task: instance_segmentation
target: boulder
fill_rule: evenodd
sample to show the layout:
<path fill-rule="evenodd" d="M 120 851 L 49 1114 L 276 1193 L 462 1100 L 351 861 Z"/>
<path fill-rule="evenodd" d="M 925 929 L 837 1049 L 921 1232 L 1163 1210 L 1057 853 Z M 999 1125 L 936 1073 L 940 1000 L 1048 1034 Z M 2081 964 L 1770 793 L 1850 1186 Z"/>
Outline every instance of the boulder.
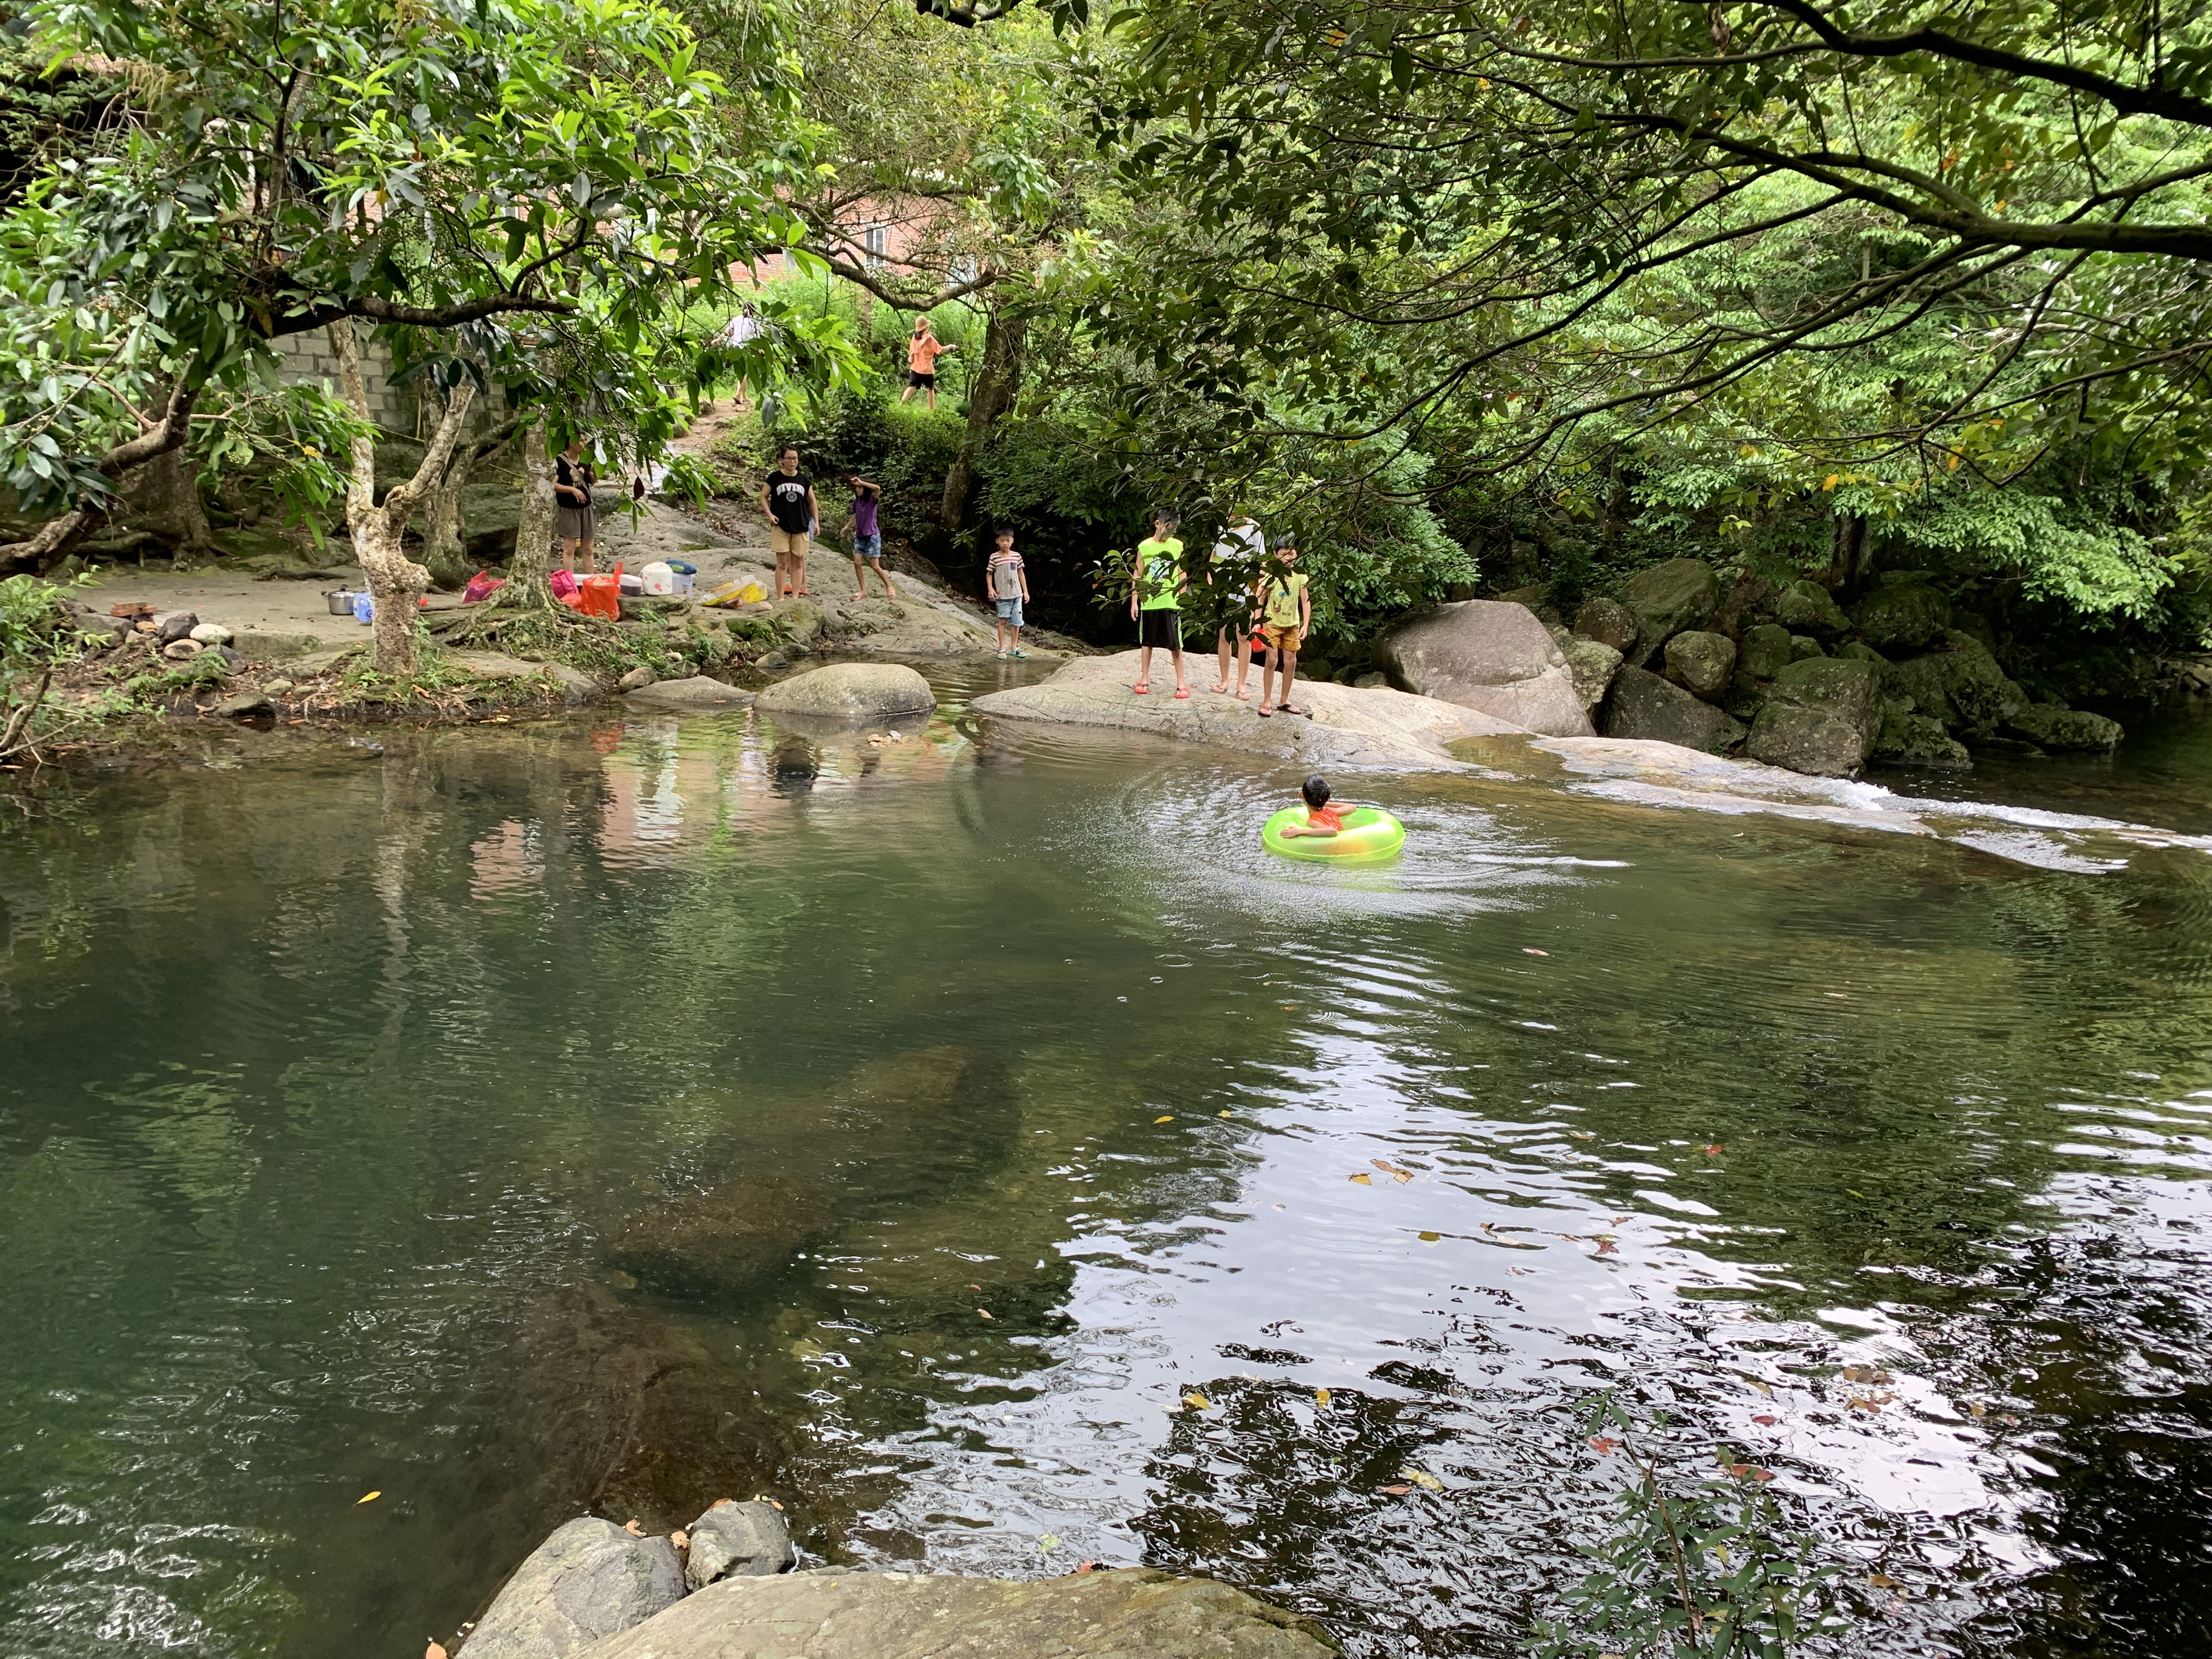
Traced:
<path fill-rule="evenodd" d="M 264 691 L 248 690 L 234 695 L 219 704 L 215 711 L 219 715 L 234 718 L 252 718 L 271 714 L 274 711 L 270 697 Z"/>
<path fill-rule="evenodd" d="M 1540 734 L 1556 736 L 1591 735 L 1590 723 L 1562 653 L 1540 621 L 1523 605 L 1495 601 L 1468 600 L 1447 605 L 1393 623 L 1375 641 L 1374 659 L 1397 684 L 1415 693 L 1466 707 Z"/>
<path fill-rule="evenodd" d="M 1379 672 L 1364 672 L 1357 674 L 1351 683 L 1356 689 L 1369 690 L 1386 687 L 1388 684 L 1388 676 Z M 1571 668 L 1572 659 L 1570 656 L 1570 664 Z"/>
<path fill-rule="evenodd" d="M 156 636 L 164 645 L 189 638 L 199 623 L 197 613 L 190 611 L 177 611 L 157 615 L 154 619 Z"/>
<path fill-rule="evenodd" d="M 852 721 L 878 720 L 896 715 L 926 715 L 935 708 L 935 696 L 927 680 L 913 668 L 896 664 L 845 663 L 813 670 L 781 681 L 760 694 L 757 703 L 762 713 Z"/>
<path fill-rule="evenodd" d="M 1950 626 L 1950 605 L 1948 597 L 1934 587 L 1914 581 L 1886 585 L 1864 596 L 1852 610 L 1850 617 L 1860 635 L 1870 645 L 1887 654 L 1921 651 Z"/>
<path fill-rule="evenodd" d="M 1662 647 L 1667 678 L 1708 702 L 1717 698 L 1729 685 L 1738 653 L 1735 643 L 1721 634 L 1690 629 L 1674 635 Z"/>
<path fill-rule="evenodd" d="M 630 691 L 624 701 L 631 706 L 677 710 L 722 710 L 741 708 L 755 702 L 754 693 L 702 676 L 696 676 L 679 680 L 660 681 Z"/>
<path fill-rule="evenodd" d="M 1617 675 L 1604 708 L 1603 732 L 1607 738 L 1658 740 L 1714 754 L 1724 753 L 1742 741 L 1747 732 L 1742 724 L 1674 684 L 1642 669 L 1624 665 Z"/>
<path fill-rule="evenodd" d="M 1890 665 L 1884 676 L 1891 696 L 1911 700 L 1918 712 L 1934 717 L 1954 732 L 1988 734 L 2027 705 L 2028 700 L 2019 686 L 2007 678 L 1992 656 L 1972 635 L 1951 629 L 1940 641 L 1942 649 Z"/>
<path fill-rule="evenodd" d="M 1827 653 L 1820 641 L 1809 635 L 1794 635 L 1791 638 L 1791 662 L 1823 657 Z"/>
<path fill-rule="evenodd" d="M 1641 629 L 1635 613 L 1624 605 L 1613 599 L 1598 597 L 1587 599 L 1577 612 L 1573 632 L 1623 653 L 1634 645 Z"/>
<path fill-rule="evenodd" d="M 1559 647 L 1577 695 L 1586 712 L 1593 712 L 1601 704 L 1623 660 L 1620 650 L 1593 639 L 1571 635 Z"/>
<path fill-rule="evenodd" d="M 659 677 L 651 667 L 639 666 L 621 676 L 617 684 L 618 692 L 628 693 L 642 690 L 658 683 Z"/>
<path fill-rule="evenodd" d="M 1810 633 L 1831 636 L 1847 632 L 1851 623 L 1828 591 L 1810 580 L 1801 579 L 1788 585 L 1777 594 L 1772 607 L 1776 621 L 1794 633 Z"/>
<path fill-rule="evenodd" d="M 1776 623 L 1760 623 L 1745 629 L 1738 648 L 1737 663 L 1739 670 L 1759 680 L 1771 679 L 1793 659 L 1793 639 L 1788 629 Z"/>
<path fill-rule="evenodd" d="M 1747 752 L 1765 763 L 1815 775 L 1849 776 L 1856 775 L 1870 754 L 1881 724 L 1875 672 L 1867 663 L 1824 658 L 1792 662 L 1776 677 L 1770 688 L 1770 700 L 1752 726 Z"/>
<path fill-rule="evenodd" d="M 795 1559 L 788 1531 L 781 1511 L 771 1502 L 758 1500 L 743 1503 L 723 1498 L 692 1522 L 689 1528 L 684 1582 L 694 1591 L 728 1577 L 769 1577 L 789 1571 Z"/>
<path fill-rule="evenodd" d="M 1719 580 L 1711 567 L 1700 560 L 1684 557 L 1668 561 L 1637 574 L 1622 585 L 1618 598 L 1635 615 L 1639 628 L 1636 640 L 1623 653 L 1631 665 L 1644 667 L 1669 637 L 1684 630 L 1703 628 L 1717 613 L 1720 599 Z"/>
<path fill-rule="evenodd" d="M 132 632 L 132 623 L 125 618 L 99 614 L 88 611 L 79 612 L 71 618 L 71 625 L 81 633 L 93 637 L 97 647 L 103 647 L 117 643 Z"/>
<path fill-rule="evenodd" d="M 682 1601 L 684 1588 L 675 1548 L 667 1537 L 636 1537 L 608 1520 L 581 1516 L 560 1527 L 529 1557 L 498 1595 L 465 1643 L 466 1659 L 561 1659 L 638 1626 Z"/>
<path fill-rule="evenodd" d="M 1949 735 L 1941 721 L 1929 715 L 1905 710 L 1893 703 L 1884 714 L 1871 758 L 1885 764 L 1948 769 L 1969 769 L 1972 759 L 1967 749 Z"/>
<path fill-rule="evenodd" d="M 2054 704 L 2030 704 L 2011 713 L 2003 722 L 2006 732 L 2049 750 L 2069 750 L 2106 752 L 2115 748 L 2124 733 L 2120 723 L 2088 711 L 2070 710 Z"/>
<path fill-rule="evenodd" d="M 172 639 L 161 647 L 161 654 L 167 659 L 179 661 L 189 660 L 200 653 L 202 649 L 198 643 L 188 638 Z"/>
<path fill-rule="evenodd" d="M 1037 1659 L 1037 1656 L 1145 1656 L 1145 1659 L 1336 1659 L 1338 1648 L 1304 1620 L 1217 1581 L 1139 1567 L 1021 1581 L 947 1576 L 823 1570 L 778 1577 L 726 1578 L 592 1650 L 591 1659 L 708 1659 L 709 1656 L 777 1656 L 779 1659 L 932 1659 L 957 1653 L 963 1659 Z"/>
<path fill-rule="evenodd" d="M 829 1194 L 820 1187 L 779 1175 L 741 1175 L 708 1188 L 670 1199 L 631 1218 L 607 1243 L 607 1261 L 655 1289 L 673 1295 L 698 1297 L 744 1291 L 779 1271 L 806 1244 L 827 1232 L 836 1217 Z"/>
<path fill-rule="evenodd" d="M 234 638 L 233 630 L 220 623 L 201 623 L 190 630 L 189 637 L 204 646 L 219 646 L 230 643 Z"/>
<path fill-rule="evenodd" d="M 827 626 L 826 613 L 810 599 L 795 597 L 775 603 L 770 613 L 780 630 L 792 641 L 803 644 L 811 644 L 823 635 Z"/>

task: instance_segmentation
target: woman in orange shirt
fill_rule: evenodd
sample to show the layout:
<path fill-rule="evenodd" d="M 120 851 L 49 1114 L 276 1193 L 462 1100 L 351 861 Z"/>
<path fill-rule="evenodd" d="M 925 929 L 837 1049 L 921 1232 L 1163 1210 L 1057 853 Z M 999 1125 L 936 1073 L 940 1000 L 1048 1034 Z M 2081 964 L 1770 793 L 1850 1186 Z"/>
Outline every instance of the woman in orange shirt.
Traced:
<path fill-rule="evenodd" d="M 926 390 L 928 406 L 933 411 L 935 407 L 935 363 L 938 357 L 955 352 L 957 349 L 936 339 L 929 318 L 925 313 L 918 318 L 909 343 L 909 381 L 901 398 L 902 404 L 909 401 L 916 389 Z"/>

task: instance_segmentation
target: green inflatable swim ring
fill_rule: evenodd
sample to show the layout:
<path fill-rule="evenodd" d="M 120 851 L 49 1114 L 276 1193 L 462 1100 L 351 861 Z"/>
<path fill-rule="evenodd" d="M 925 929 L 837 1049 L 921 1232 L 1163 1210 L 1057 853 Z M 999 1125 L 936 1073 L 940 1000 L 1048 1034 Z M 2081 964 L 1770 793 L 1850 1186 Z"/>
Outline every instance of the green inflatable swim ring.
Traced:
<path fill-rule="evenodd" d="M 1394 856 L 1405 842 L 1405 828 L 1394 816 L 1378 808 L 1360 806 L 1344 815 L 1342 831 L 1334 837 L 1284 837 L 1281 830 L 1289 826 L 1303 827 L 1308 820 L 1308 811 L 1303 805 L 1281 809 L 1268 818 L 1262 830 L 1263 845 L 1272 853 L 1297 860 L 1335 863 L 1370 863 Z"/>

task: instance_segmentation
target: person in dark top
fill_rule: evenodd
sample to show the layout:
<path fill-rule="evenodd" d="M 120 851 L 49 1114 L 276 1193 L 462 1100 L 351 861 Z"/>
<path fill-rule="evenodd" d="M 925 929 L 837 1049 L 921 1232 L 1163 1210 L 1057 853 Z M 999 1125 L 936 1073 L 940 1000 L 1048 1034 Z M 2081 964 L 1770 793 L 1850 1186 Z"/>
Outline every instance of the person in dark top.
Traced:
<path fill-rule="evenodd" d="M 592 493 L 596 480 L 595 467 L 582 457 L 580 443 L 573 438 L 555 462 L 556 529 L 565 568 L 585 574 L 595 574 L 596 513 Z"/>
<path fill-rule="evenodd" d="M 785 445 L 779 453 L 777 468 L 766 475 L 758 499 L 769 524 L 771 549 L 776 558 L 776 578 L 779 597 L 810 596 L 805 585 L 805 562 L 810 546 L 811 527 L 818 518 L 818 509 L 811 479 L 799 471 L 799 453 L 795 446 Z"/>
<path fill-rule="evenodd" d="M 882 539 L 880 527 L 880 485 L 855 475 L 849 475 L 847 482 L 854 492 L 852 548 L 856 579 L 855 599 L 865 599 L 866 569 L 872 566 L 882 583 L 887 599 L 896 599 L 896 593 L 882 562 Z"/>

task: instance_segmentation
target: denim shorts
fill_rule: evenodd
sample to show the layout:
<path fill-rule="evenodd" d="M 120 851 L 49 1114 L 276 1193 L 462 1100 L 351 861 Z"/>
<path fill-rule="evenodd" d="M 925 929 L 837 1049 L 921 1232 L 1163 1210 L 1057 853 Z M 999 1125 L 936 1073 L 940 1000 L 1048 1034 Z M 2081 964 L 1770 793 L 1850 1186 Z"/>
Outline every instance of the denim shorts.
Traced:
<path fill-rule="evenodd" d="M 852 538 L 853 553 L 855 557 L 872 561 L 880 561 L 882 555 L 882 538 L 880 533 L 873 535 L 854 535 Z"/>
<path fill-rule="evenodd" d="M 1023 611 L 1023 600 L 1017 597 L 999 599 L 995 601 L 997 617 L 1016 629 L 1024 627 Z"/>

